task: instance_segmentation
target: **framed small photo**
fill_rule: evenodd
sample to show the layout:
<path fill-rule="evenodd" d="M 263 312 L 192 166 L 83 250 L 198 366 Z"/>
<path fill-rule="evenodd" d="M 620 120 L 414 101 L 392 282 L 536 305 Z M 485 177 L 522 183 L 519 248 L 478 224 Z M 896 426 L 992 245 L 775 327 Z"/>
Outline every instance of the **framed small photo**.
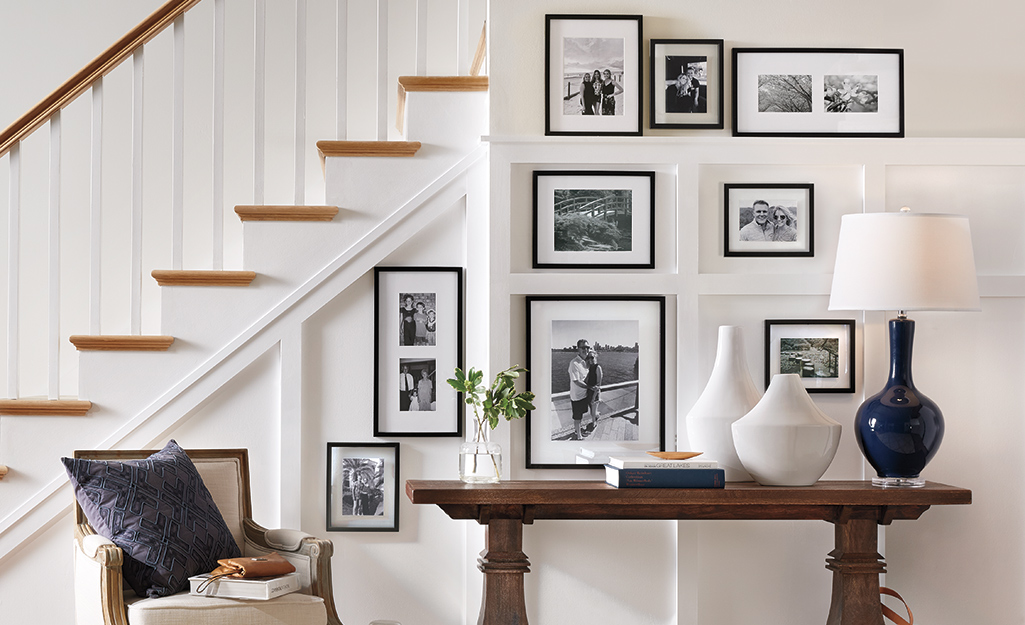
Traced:
<path fill-rule="evenodd" d="M 654 268 L 655 227 L 654 191 L 656 173 L 648 171 L 534 171 L 533 176 L 533 268 Z"/>
<path fill-rule="evenodd" d="M 375 277 L 374 436 L 463 436 L 463 406 L 458 394 L 444 382 L 462 364 L 463 342 L 463 314 L 462 269 L 447 267 L 410 267 L 396 268 L 376 267 Z"/>
<path fill-rule="evenodd" d="M 724 255 L 742 257 L 809 257 L 814 256 L 814 204 L 813 183 L 726 183 L 724 187 Z"/>
<path fill-rule="evenodd" d="M 642 113 L 642 15 L 546 15 L 545 62 L 545 135 L 622 136 L 641 135 Z"/>
<path fill-rule="evenodd" d="M 399 531 L 399 443 L 354 443 L 340 442 L 327 444 L 327 531 Z"/>
<path fill-rule="evenodd" d="M 855 393 L 855 372 L 855 320 L 821 320 L 765 320 L 765 384 L 767 388 L 774 374 L 799 374 L 808 393 Z"/>
<path fill-rule="evenodd" d="M 695 40 L 651 39 L 650 44 L 650 111 L 649 124 L 651 128 L 684 129 L 723 129 L 724 123 L 723 40 Z"/>
<path fill-rule="evenodd" d="M 903 49 L 762 48 L 733 48 L 733 136 L 847 137 L 904 137 L 904 108 Z"/>
<path fill-rule="evenodd" d="M 535 393 L 536 410 L 528 413 L 526 427 L 526 468 L 602 468 L 610 454 L 632 451 L 665 451 L 665 298 L 661 296 L 530 296 L 526 297 L 527 388 Z"/>

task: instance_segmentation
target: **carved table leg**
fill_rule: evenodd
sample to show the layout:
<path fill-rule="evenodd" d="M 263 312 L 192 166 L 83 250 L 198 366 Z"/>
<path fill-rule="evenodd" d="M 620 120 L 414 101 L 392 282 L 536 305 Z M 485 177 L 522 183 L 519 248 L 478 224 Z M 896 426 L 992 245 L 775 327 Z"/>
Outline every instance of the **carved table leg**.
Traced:
<path fill-rule="evenodd" d="M 879 575 L 885 572 L 885 566 L 877 550 L 877 522 L 873 519 L 852 519 L 835 525 L 835 549 L 829 553 L 826 568 L 833 572 L 832 596 L 827 625 L 883 625 L 879 588 Z"/>
<path fill-rule="evenodd" d="M 486 545 L 478 560 L 478 569 L 484 573 L 482 605 L 477 625 L 527 625 L 523 574 L 529 572 L 529 563 L 522 549 L 522 519 L 491 519 L 486 527 Z"/>

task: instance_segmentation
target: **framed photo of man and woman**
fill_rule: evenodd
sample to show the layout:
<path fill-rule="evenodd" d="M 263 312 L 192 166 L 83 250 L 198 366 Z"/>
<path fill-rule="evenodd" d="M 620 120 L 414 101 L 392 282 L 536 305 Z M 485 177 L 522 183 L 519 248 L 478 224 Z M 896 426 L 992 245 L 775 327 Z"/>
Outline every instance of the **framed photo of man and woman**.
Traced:
<path fill-rule="evenodd" d="M 814 256 L 814 189 L 812 183 L 726 183 L 724 187 L 724 255 L 728 257 L 809 257 Z"/>
<path fill-rule="evenodd" d="M 399 502 L 399 443 L 395 442 L 328 442 L 327 447 L 327 472 L 326 531 L 398 531 Z"/>
<path fill-rule="evenodd" d="M 530 296 L 526 297 L 527 388 L 536 394 L 535 409 L 526 416 L 526 468 L 601 468 L 610 453 L 665 450 L 665 296 L 564 296 Z M 592 458 L 586 465 L 581 459 Z"/>
<path fill-rule="evenodd" d="M 546 15 L 545 80 L 545 135 L 629 136 L 642 134 L 642 15 Z"/>
<path fill-rule="evenodd" d="M 649 124 L 652 129 L 723 129 L 724 123 L 723 40 L 700 40 L 652 39 L 650 43 Z"/>
<path fill-rule="evenodd" d="M 376 267 L 375 279 L 374 436 L 463 436 L 463 407 L 458 394 L 444 382 L 462 363 L 463 318 L 462 269 L 450 267 Z"/>

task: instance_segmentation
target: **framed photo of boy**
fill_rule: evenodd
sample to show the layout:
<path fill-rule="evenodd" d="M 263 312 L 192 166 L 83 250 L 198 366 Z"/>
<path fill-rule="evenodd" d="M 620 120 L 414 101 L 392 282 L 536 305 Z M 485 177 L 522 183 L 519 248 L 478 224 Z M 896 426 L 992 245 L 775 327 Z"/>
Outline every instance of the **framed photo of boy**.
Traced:
<path fill-rule="evenodd" d="M 650 44 L 650 67 L 649 124 L 651 128 L 682 129 L 723 129 L 724 123 L 723 40 L 651 39 Z"/>
<path fill-rule="evenodd" d="M 775 374 L 796 374 L 800 376 L 808 393 L 855 393 L 855 321 L 842 319 L 802 320 L 771 320 L 765 320 L 765 382 L 766 388 Z"/>
<path fill-rule="evenodd" d="M 632 451 L 665 451 L 665 297 L 661 296 L 530 296 L 526 297 L 527 389 L 535 393 L 535 409 L 526 416 L 526 468 L 602 468 L 610 454 Z"/>
<path fill-rule="evenodd" d="M 904 137 L 904 106 L 903 49 L 778 48 L 733 48 L 733 136 L 835 137 Z"/>
<path fill-rule="evenodd" d="M 545 46 L 545 135 L 616 136 L 634 136 L 642 134 L 642 15 L 546 15 Z"/>
<path fill-rule="evenodd" d="M 462 267 L 376 267 L 375 272 L 374 330 L 375 334 L 374 369 L 374 436 L 463 436 L 463 406 L 458 393 L 444 382 L 462 364 L 463 342 L 463 302 Z"/>
<path fill-rule="evenodd" d="M 332 442 L 327 444 L 327 531 L 398 531 L 399 509 L 399 442 L 370 442 L 366 443 Z"/>
<path fill-rule="evenodd" d="M 655 171 L 534 171 L 533 179 L 533 268 L 583 268 L 602 269 L 625 268 L 654 268 L 655 228 L 654 194 Z"/>
<path fill-rule="evenodd" d="M 724 255 L 728 257 L 809 257 L 814 256 L 814 191 L 812 183 L 726 183 L 724 187 Z"/>

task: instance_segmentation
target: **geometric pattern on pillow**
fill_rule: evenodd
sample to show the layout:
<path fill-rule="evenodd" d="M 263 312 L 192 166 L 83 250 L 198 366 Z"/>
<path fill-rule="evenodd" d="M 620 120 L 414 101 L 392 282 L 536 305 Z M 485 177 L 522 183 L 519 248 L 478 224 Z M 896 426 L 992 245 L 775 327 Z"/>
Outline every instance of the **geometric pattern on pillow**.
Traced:
<path fill-rule="evenodd" d="M 175 441 L 171 440 L 163 449 L 142 460 L 117 461 L 62 458 L 76 497 L 86 517 L 97 533 L 111 540 L 124 551 L 123 576 L 138 596 L 156 597 L 174 594 L 188 588 L 188 577 L 213 570 L 219 559 L 241 556 L 240 551 L 210 494 L 193 463 Z"/>

